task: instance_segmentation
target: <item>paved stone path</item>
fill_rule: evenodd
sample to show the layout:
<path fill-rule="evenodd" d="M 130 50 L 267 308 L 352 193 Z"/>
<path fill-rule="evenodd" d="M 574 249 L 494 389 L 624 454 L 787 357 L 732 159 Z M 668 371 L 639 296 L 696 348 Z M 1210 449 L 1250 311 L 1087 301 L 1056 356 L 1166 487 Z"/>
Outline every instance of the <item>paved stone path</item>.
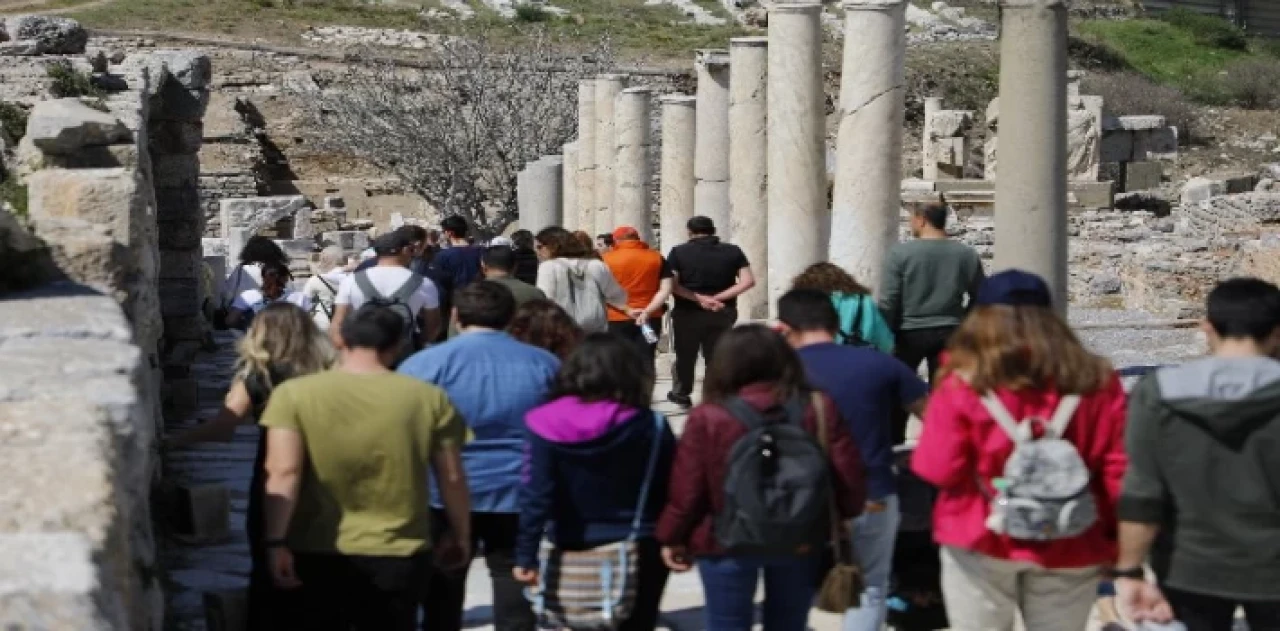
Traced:
<path fill-rule="evenodd" d="M 257 428 L 243 425 L 229 444 L 208 444 L 166 454 L 164 479 L 183 485 L 220 484 L 229 488 L 232 495 L 231 539 L 213 545 L 193 546 L 166 539 L 160 555 L 169 576 L 169 628 L 180 631 L 205 631 L 201 592 L 235 589 L 246 584 L 249 566 L 244 526 L 248 487 L 257 438 Z M 1123 366 L 1139 366 L 1183 361 L 1204 352 L 1193 331 L 1121 329 L 1083 332 L 1085 342 Z M 167 433 L 194 425 L 196 418 L 211 418 L 216 414 L 231 377 L 234 362 L 233 337 L 229 334 L 218 334 L 219 350 L 215 353 L 202 355 L 192 371 L 200 384 L 200 406 L 192 418 L 169 422 Z M 662 629 L 689 631 L 701 630 L 702 591 L 696 572 L 673 576 L 664 595 Z M 492 629 L 490 612 L 491 598 L 487 569 L 478 561 L 469 576 L 466 617 L 468 629 Z M 682 429 L 686 413 L 664 400 L 671 383 L 663 379 L 655 386 L 655 409 L 668 414 L 677 433 Z M 814 631 L 834 631 L 840 627 L 838 617 L 814 611 L 809 624 Z M 1073 312 L 1073 320 L 1096 322 L 1119 318 L 1114 312 Z"/>

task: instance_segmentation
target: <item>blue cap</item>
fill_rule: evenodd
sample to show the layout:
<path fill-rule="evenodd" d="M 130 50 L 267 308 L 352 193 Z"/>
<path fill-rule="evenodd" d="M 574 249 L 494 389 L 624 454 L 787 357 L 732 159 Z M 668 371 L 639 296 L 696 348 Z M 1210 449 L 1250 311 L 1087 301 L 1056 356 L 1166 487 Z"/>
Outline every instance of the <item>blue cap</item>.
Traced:
<path fill-rule="evenodd" d="M 975 298 L 975 305 L 1043 306 L 1049 308 L 1052 304 L 1052 294 L 1046 282 L 1037 275 L 1017 269 L 1009 269 L 986 278 L 980 287 Z"/>

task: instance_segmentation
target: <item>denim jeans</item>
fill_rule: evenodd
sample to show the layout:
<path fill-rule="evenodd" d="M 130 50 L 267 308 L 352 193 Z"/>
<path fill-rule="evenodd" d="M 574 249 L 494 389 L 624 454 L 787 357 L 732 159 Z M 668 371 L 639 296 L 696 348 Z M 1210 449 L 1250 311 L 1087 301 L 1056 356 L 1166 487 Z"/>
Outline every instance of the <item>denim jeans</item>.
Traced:
<path fill-rule="evenodd" d="M 886 601 L 890 582 L 896 536 L 901 517 L 898 496 L 890 495 L 881 500 L 885 505 L 884 510 L 876 513 L 864 513 L 852 521 L 852 546 L 863 573 L 865 587 L 859 608 L 847 610 L 843 622 L 843 631 L 879 631 L 884 623 L 886 615 Z"/>
<path fill-rule="evenodd" d="M 763 572 L 765 589 L 763 608 L 763 631 L 805 631 L 814 594 L 818 560 L 812 557 L 770 557 L 724 556 L 698 559 L 697 565 L 704 586 L 705 602 L 704 611 L 707 631 L 738 631 L 751 629 L 754 621 L 754 597 L 760 576 Z"/>

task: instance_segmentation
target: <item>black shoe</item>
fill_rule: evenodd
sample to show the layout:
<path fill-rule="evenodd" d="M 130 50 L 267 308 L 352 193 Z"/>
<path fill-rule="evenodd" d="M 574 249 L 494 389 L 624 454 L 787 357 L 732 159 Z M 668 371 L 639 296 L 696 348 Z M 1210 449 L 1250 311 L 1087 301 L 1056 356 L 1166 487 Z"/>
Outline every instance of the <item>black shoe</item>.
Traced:
<path fill-rule="evenodd" d="M 693 403 L 691 399 L 688 395 L 683 395 L 672 391 L 667 394 L 667 400 L 670 402 L 686 408 L 692 407 Z"/>

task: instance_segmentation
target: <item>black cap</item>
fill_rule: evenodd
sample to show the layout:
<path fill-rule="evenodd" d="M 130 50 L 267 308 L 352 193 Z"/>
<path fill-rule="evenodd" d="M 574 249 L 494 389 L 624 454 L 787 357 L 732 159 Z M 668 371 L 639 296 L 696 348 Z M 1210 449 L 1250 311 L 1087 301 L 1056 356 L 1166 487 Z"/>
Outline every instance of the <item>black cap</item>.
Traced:
<path fill-rule="evenodd" d="M 1010 269 L 993 275 L 984 280 L 977 293 L 975 300 L 976 305 L 1040 306 L 1047 307 L 1052 306 L 1052 294 L 1046 282 L 1037 275 L 1017 269 Z"/>
<path fill-rule="evenodd" d="M 704 216 L 694 216 L 689 219 L 686 225 L 687 230 L 692 233 L 699 234 L 715 234 L 716 230 L 715 224 L 711 218 Z"/>
<path fill-rule="evenodd" d="M 404 248 L 412 246 L 415 242 L 413 235 L 406 231 L 398 229 L 376 237 L 372 245 L 372 248 L 377 256 L 389 256 L 397 254 Z"/>

